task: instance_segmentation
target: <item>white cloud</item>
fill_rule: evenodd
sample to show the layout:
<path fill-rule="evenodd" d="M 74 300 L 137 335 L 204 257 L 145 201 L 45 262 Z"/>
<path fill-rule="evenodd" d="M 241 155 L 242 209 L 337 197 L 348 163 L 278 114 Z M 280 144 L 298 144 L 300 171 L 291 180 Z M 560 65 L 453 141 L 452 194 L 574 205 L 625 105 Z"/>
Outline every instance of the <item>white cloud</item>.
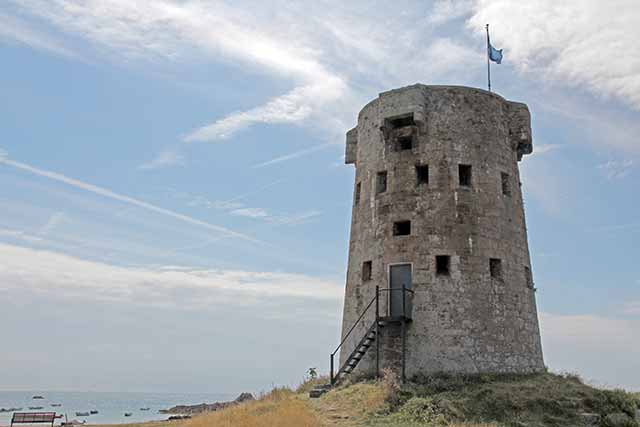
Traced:
<path fill-rule="evenodd" d="M 640 4 L 635 0 L 620 0 L 605 2 L 598 0 L 538 0 L 518 3 L 517 8 L 510 0 L 476 0 L 473 15 L 466 24 L 477 33 L 482 33 L 486 23 L 491 23 L 491 37 L 495 45 L 505 50 L 505 59 L 523 71 L 542 78 L 559 81 L 568 86 L 587 89 L 598 95 L 612 96 L 640 110 L 640 46 L 637 42 L 638 34 L 637 24 L 640 20 Z"/>
<path fill-rule="evenodd" d="M 470 14 L 472 7 L 472 0 L 437 0 L 434 4 L 431 12 L 428 18 L 429 22 L 433 24 L 439 24 Z"/>
<path fill-rule="evenodd" d="M 228 58 L 244 66 L 257 67 L 267 72 L 294 80 L 296 87 L 288 93 L 274 98 L 262 106 L 231 114 L 219 120 L 190 132 L 184 139 L 188 141 L 209 141 L 228 138 L 236 132 L 255 123 L 287 123 L 300 121 L 310 116 L 319 106 L 337 99 L 346 88 L 345 82 L 317 61 L 313 52 L 306 48 L 297 46 L 295 40 L 274 36 L 271 29 L 262 27 L 249 16 L 219 3 L 179 2 L 160 0 L 148 1 L 143 4 L 121 0 L 55 0 L 51 2 L 28 0 L 21 4 L 32 12 L 46 18 L 66 31 L 77 33 L 114 50 L 134 57 L 156 55 L 172 61 L 184 55 L 181 51 L 198 50 L 215 59 Z"/>
<path fill-rule="evenodd" d="M 255 123 L 292 123 L 301 121 L 307 118 L 322 105 L 337 99 L 346 88 L 345 83 L 335 76 L 326 75 L 318 78 L 321 80 L 313 84 L 297 88 L 285 95 L 274 98 L 265 105 L 242 112 L 233 113 L 211 124 L 195 130 L 183 139 L 188 142 L 199 141 L 209 141 L 229 138 L 238 131 Z"/>
<path fill-rule="evenodd" d="M 179 220 L 186 223 L 206 229 L 219 234 L 223 237 L 234 237 L 253 242 L 258 243 L 256 239 L 220 226 L 215 225 L 163 208 L 154 205 L 141 200 L 119 194 L 107 189 L 62 175 L 58 173 L 36 168 L 24 163 L 14 161 L 6 157 L 0 157 L 0 163 L 9 166 L 46 178 L 56 181 L 114 200 Z"/>
<path fill-rule="evenodd" d="M 96 301 L 111 301 L 126 304 L 135 304 L 162 307 L 175 307 L 193 309 L 214 309 L 221 304 L 253 305 L 270 298 L 303 298 L 313 300 L 339 300 L 342 296 L 342 285 L 336 281 L 299 274 L 276 272 L 262 272 L 235 270 L 199 270 L 179 267 L 139 268 L 117 266 L 85 260 L 53 252 L 32 249 L 0 243 L 0 289 L 4 292 L 32 292 L 65 298 L 75 298 Z"/>
<path fill-rule="evenodd" d="M 598 169 L 602 170 L 606 177 L 610 180 L 619 179 L 627 176 L 630 172 L 634 164 L 633 159 L 626 159 L 624 160 L 610 160 L 605 163 L 598 165 Z"/>
<path fill-rule="evenodd" d="M 246 217 L 254 219 L 258 219 L 274 225 L 299 225 L 307 222 L 311 219 L 322 214 L 320 211 L 314 210 L 292 214 L 271 214 L 268 210 L 261 208 L 242 208 L 233 210 L 229 213 L 233 215 Z"/>
<path fill-rule="evenodd" d="M 430 23 L 420 14 L 395 14 L 393 20 L 387 18 L 396 11 L 395 5 L 383 5 L 361 15 L 365 3 L 325 5 L 280 1 L 267 5 L 261 2 L 248 2 L 242 7 L 231 7 L 220 2 L 197 1 L 149 0 L 143 3 L 121 0 L 13 0 L 18 7 L 49 21 L 64 31 L 82 36 L 107 49 L 115 55 L 136 59 L 160 59 L 174 63 L 186 61 L 211 61 L 234 64 L 242 70 L 250 69 L 289 81 L 293 88 L 283 94 L 275 96 L 262 105 L 231 113 L 184 135 L 185 141 L 212 141 L 226 139 L 248 126 L 261 123 L 305 123 L 333 136 L 343 133 L 352 123 L 356 111 L 375 91 L 400 84 L 409 84 L 428 76 L 432 82 L 443 77 L 451 78 L 451 72 L 466 77 L 469 72 L 462 67 L 482 54 L 448 38 L 430 37 Z"/>
<path fill-rule="evenodd" d="M 8 152 L 5 150 L 0 148 L 0 160 L 2 160 L 8 158 Z"/>
<path fill-rule="evenodd" d="M 183 155 L 177 152 L 169 150 L 162 151 L 153 159 L 140 165 L 138 169 L 145 170 L 151 170 L 158 169 L 171 166 L 181 165 L 185 165 L 185 160 Z"/>
<path fill-rule="evenodd" d="M 0 228 L 0 236 L 6 238 L 14 239 L 29 243 L 40 243 L 45 241 L 40 237 L 31 235 L 25 232 L 11 229 Z"/>
<path fill-rule="evenodd" d="M 30 47 L 34 49 L 66 57 L 77 58 L 76 54 L 63 46 L 58 42 L 53 40 L 51 36 L 36 31 L 20 20 L 0 12 L 0 39 L 16 42 Z"/>
<path fill-rule="evenodd" d="M 640 362 L 636 356 L 640 353 L 640 341 L 637 334 L 640 329 L 640 319 L 620 319 L 587 314 L 583 315 L 565 315 L 541 313 L 540 318 L 544 352 L 547 365 L 555 371 L 577 372 L 587 379 L 601 385 L 626 387 L 631 389 L 640 390 Z"/>
<path fill-rule="evenodd" d="M 242 216 L 252 218 L 263 218 L 271 216 L 266 210 L 262 208 L 239 208 L 241 209 L 236 209 L 229 212 L 233 215 Z"/>

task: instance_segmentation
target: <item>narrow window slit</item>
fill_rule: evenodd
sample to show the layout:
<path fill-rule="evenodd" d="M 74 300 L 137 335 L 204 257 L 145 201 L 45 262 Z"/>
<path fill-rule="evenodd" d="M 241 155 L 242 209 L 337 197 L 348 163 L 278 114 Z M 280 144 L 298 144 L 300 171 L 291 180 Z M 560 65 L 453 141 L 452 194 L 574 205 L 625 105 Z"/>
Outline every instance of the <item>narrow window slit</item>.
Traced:
<path fill-rule="evenodd" d="M 362 265 L 362 280 L 365 281 L 370 281 L 372 278 L 372 261 L 364 261 Z"/>
<path fill-rule="evenodd" d="M 387 188 L 387 171 L 377 172 L 376 185 L 376 193 L 378 194 L 386 192 Z"/>
<path fill-rule="evenodd" d="M 461 186 L 470 187 L 472 184 L 472 169 L 471 165 L 459 164 L 459 185 Z"/>
<path fill-rule="evenodd" d="M 429 169 L 428 165 L 416 165 L 415 170 L 416 168 L 416 177 L 417 185 L 428 185 L 429 183 Z"/>
<path fill-rule="evenodd" d="M 511 196 L 510 179 L 509 174 L 505 173 L 501 173 L 501 178 L 502 194 L 504 195 Z"/>
<path fill-rule="evenodd" d="M 490 274 L 492 278 L 501 279 L 502 277 L 502 263 L 500 259 L 494 258 L 489 259 L 489 264 Z"/>
<path fill-rule="evenodd" d="M 446 255 L 439 255 L 437 256 L 436 257 L 436 274 L 446 276 L 450 275 L 450 256 Z"/>

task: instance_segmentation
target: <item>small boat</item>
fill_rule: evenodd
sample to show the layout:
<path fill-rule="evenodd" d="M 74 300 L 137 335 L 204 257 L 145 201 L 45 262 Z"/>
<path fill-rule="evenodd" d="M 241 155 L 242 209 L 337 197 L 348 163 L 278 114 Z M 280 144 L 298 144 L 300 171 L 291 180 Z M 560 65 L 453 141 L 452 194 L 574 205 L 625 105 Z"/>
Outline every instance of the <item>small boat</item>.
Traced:
<path fill-rule="evenodd" d="M 144 408 L 140 408 L 140 411 L 148 411 L 151 409 L 148 407 Z"/>
<path fill-rule="evenodd" d="M 90 413 L 92 415 L 93 415 L 100 413 L 96 410 L 91 410 Z"/>
<path fill-rule="evenodd" d="M 53 403 L 52 402 L 51 407 L 60 407 L 63 405 L 60 403 Z"/>
<path fill-rule="evenodd" d="M 90 416 L 90 412 L 76 412 L 75 414 L 76 416 L 83 417 Z"/>
<path fill-rule="evenodd" d="M 34 407 L 29 407 L 30 410 L 40 410 L 44 408 L 40 406 L 36 406 Z"/>
<path fill-rule="evenodd" d="M 132 416 L 132 413 L 128 412 L 125 412 L 124 415 L 125 417 L 129 417 Z"/>
<path fill-rule="evenodd" d="M 40 395 L 35 395 L 31 398 L 34 399 L 44 399 L 44 397 Z"/>

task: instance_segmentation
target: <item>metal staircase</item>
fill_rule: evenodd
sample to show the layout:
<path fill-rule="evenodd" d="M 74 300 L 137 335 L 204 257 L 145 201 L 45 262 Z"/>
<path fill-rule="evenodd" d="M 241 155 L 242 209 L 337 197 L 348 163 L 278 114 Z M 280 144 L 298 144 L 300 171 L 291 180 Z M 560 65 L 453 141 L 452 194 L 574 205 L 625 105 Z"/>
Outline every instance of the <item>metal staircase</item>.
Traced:
<path fill-rule="evenodd" d="M 406 302 L 406 294 L 413 295 L 413 291 L 405 287 L 392 289 L 393 288 L 381 289 L 376 285 L 376 293 L 349 330 L 343 337 L 341 342 L 330 356 L 330 383 L 317 387 L 310 392 L 310 397 L 318 397 L 334 386 L 338 385 L 347 375 L 353 372 L 356 367 L 375 343 L 376 377 L 379 377 L 380 369 L 379 365 L 380 357 L 380 329 L 391 324 L 400 324 L 402 333 L 402 377 L 404 381 L 405 334 L 406 323 L 411 321 L 410 310 Z M 363 336 L 335 374 L 334 369 L 335 357 L 359 323 L 375 303 L 375 318 Z M 401 312 L 392 314 L 390 304 L 388 308 L 389 316 L 380 316 L 380 297 L 383 292 L 389 292 L 389 296 L 395 291 L 402 291 L 402 301 Z"/>

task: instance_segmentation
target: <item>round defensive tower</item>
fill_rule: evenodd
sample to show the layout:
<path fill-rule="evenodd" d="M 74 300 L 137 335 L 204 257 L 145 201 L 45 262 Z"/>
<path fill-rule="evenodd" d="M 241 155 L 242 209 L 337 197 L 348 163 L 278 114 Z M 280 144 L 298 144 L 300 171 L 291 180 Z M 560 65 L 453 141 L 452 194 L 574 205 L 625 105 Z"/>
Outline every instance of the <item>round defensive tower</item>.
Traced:
<path fill-rule="evenodd" d="M 523 156 L 532 152 L 530 115 L 526 104 L 508 101 L 492 92 L 466 87 L 414 85 L 382 93 L 361 110 L 356 127 L 347 133 L 346 162 L 356 167 L 348 266 L 342 329 L 343 344 L 340 350 L 340 363 L 336 358 L 334 376 L 338 380 L 348 372 L 369 377 L 387 366 L 407 378 L 438 372 L 536 372 L 544 369 L 518 165 Z"/>

